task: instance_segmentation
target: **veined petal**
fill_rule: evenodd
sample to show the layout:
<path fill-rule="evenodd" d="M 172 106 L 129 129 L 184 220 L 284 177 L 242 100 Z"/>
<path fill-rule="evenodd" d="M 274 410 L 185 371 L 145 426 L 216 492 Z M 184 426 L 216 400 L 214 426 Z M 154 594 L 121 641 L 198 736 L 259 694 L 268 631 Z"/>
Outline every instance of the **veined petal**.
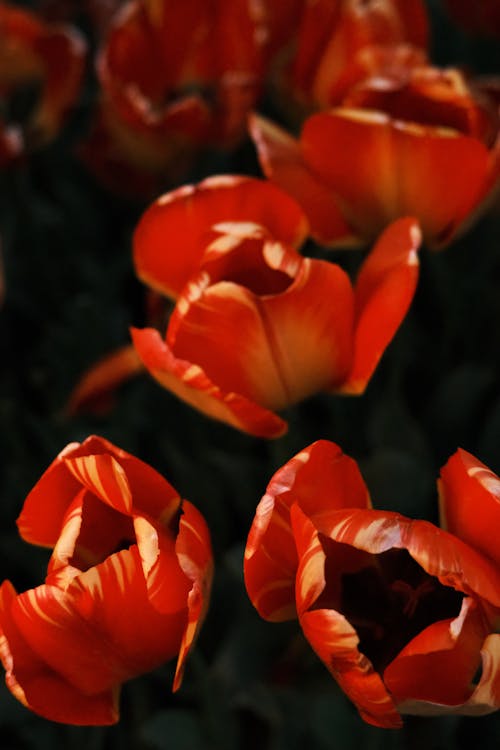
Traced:
<path fill-rule="evenodd" d="M 70 443 L 52 462 L 27 496 L 24 503 L 22 511 L 17 520 L 18 531 L 24 540 L 42 546 L 53 547 L 57 542 L 63 519 L 70 503 L 81 488 L 80 484 L 67 468 L 64 463 L 64 457 L 71 454 L 80 447 L 80 443 Z"/>
<path fill-rule="evenodd" d="M 410 704 L 417 713 L 426 713 L 426 703 L 442 705 L 444 711 L 445 706 L 458 706 L 467 702 L 473 691 L 472 681 L 480 663 L 480 650 L 488 631 L 488 626 L 480 609 L 472 599 L 465 598 L 463 602 L 461 613 L 454 619 L 444 620 L 431 624 L 409 642 L 384 671 L 384 681 L 399 707 L 406 706 L 409 710 Z M 430 713 L 434 712 L 436 708 L 430 707 Z"/>
<path fill-rule="evenodd" d="M 374 669 L 369 659 L 358 649 L 359 637 L 355 629 L 341 613 L 333 608 L 325 609 L 318 607 L 318 600 L 326 585 L 325 569 L 326 557 L 318 532 L 313 523 L 302 511 L 296 503 L 290 510 L 299 559 L 296 580 L 296 596 L 298 617 L 305 636 L 316 653 L 347 695 L 353 701 L 365 720 L 378 726 L 396 727 L 401 725 L 401 719 L 390 696 L 380 676 Z M 344 573 L 344 568 L 341 563 L 338 567 Z"/>
<path fill-rule="evenodd" d="M 108 454 L 92 455 L 69 457 L 64 459 L 66 466 L 82 485 L 104 502 L 116 510 L 129 516 L 132 509 L 132 497 L 130 487 L 124 470 L 118 461 L 112 456 Z"/>
<path fill-rule="evenodd" d="M 186 500 L 183 505 L 183 514 L 180 519 L 179 532 L 176 541 L 176 553 L 181 567 L 186 576 L 192 581 L 192 586 L 187 599 L 188 615 L 180 646 L 173 686 L 174 692 L 180 687 L 187 657 L 194 644 L 208 608 L 213 572 L 212 554 L 209 531 L 204 519 L 197 509 Z"/>
<path fill-rule="evenodd" d="M 371 240 L 388 224 L 398 217 L 411 215 L 418 218 L 426 241 L 435 246 L 447 241 L 483 197 L 489 186 L 490 157 L 487 148 L 474 138 L 464 136 L 452 130 L 393 120 L 383 113 L 369 110 L 340 108 L 311 116 L 305 124 L 300 138 L 305 162 L 335 193 L 338 206 L 346 220 L 361 236 Z"/>
<path fill-rule="evenodd" d="M 295 578 L 298 562 L 295 542 L 291 527 L 290 508 L 294 502 L 314 521 L 315 526 L 322 528 L 333 510 L 344 507 L 354 507 L 365 508 L 369 506 L 369 495 L 356 463 L 342 452 L 338 445 L 321 439 L 298 454 L 274 474 L 268 486 L 265 494 L 257 507 L 256 514 L 250 530 L 245 551 L 244 573 L 248 595 L 261 616 L 269 620 L 276 621 L 295 617 Z"/>
<path fill-rule="evenodd" d="M 305 612 L 299 618 L 305 636 L 313 649 L 345 693 L 353 702 L 364 720 L 376 726 L 388 728 L 399 728 L 402 724 L 402 720 L 391 697 L 386 689 L 380 676 L 374 669 L 367 657 L 358 650 L 359 639 L 355 630 L 342 614 L 333 610 L 319 609 Z"/>
<path fill-rule="evenodd" d="M 496 608 L 500 607 L 500 574 L 497 567 L 490 560 L 456 537 L 426 521 L 408 519 L 397 513 L 386 511 L 364 510 L 345 510 L 332 513 L 329 520 L 330 528 L 323 527 L 323 532 L 335 540 L 375 554 L 392 549 L 406 549 L 413 558 L 427 573 L 438 578 L 441 583 L 473 597 L 481 597 Z"/>
<path fill-rule="evenodd" d="M 187 617 L 187 597 L 190 583 L 178 565 L 172 546 L 160 543 L 160 571 L 167 577 L 161 591 L 155 589 L 155 580 L 151 580 L 152 585 L 148 587 L 144 575 L 144 562 L 136 545 L 110 556 L 102 563 L 90 569 L 73 580 L 67 592 L 76 624 L 68 628 L 72 651 L 77 652 L 81 647 L 79 641 L 84 635 L 92 646 L 88 657 L 77 655 L 68 667 L 68 678 L 90 693 L 97 685 L 120 682 L 150 670 L 175 656 L 179 648 Z M 106 665 L 101 669 L 97 655 L 101 649 L 105 654 Z M 172 598 L 169 603 L 167 580 L 171 583 Z M 78 675 L 72 673 L 78 667 Z M 149 600 L 152 593 L 154 604 Z"/>
<path fill-rule="evenodd" d="M 198 269 L 205 250 L 206 236 L 214 225 L 223 222 L 252 221 L 266 227 L 273 237 L 287 244 L 300 245 L 307 233 L 307 223 L 301 210 L 294 200 L 270 183 L 254 178 L 230 175 L 222 175 L 208 178 L 197 185 L 187 185 L 161 196 L 143 215 L 134 233 L 134 262 L 138 276 L 149 286 L 175 298 L 190 278 Z"/>
<path fill-rule="evenodd" d="M 500 565 L 500 551 L 498 541 L 498 530 L 500 522 L 500 478 L 472 455 L 460 448 L 448 461 L 442 469 L 438 483 L 440 499 L 441 525 L 449 531 Z"/>
<path fill-rule="evenodd" d="M 225 391 L 212 381 L 198 365 L 176 357 L 157 331 L 152 329 L 131 329 L 134 345 L 146 367 L 156 380 L 177 396 L 209 416 L 227 423 L 251 434 L 262 437 L 279 437 L 286 429 L 286 423 L 274 413 L 260 406 L 249 399 L 233 391 Z"/>
<path fill-rule="evenodd" d="M 320 242 L 327 245 L 340 244 L 360 244 L 354 232 L 346 222 L 336 203 L 334 188 L 309 168 L 303 157 L 300 142 L 293 138 L 284 130 L 265 118 L 252 114 L 249 119 L 249 132 L 256 146 L 261 167 L 266 176 L 297 200 L 307 217 L 311 227 L 311 234 Z"/>
<path fill-rule="evenodd" d="M 106 356 L 90 367 L 82 376 L 70 396 L 67 408 L 68 415 L 73 415 L 82 411 L 97 411 L 106 410 L 113 396 L 114 391 L 123 383 L 144 371 L 144 367 L 133 346 L 127 345 L 116 350 Z"/>
<path fill-rule="evenodd" d="M 417 251 L 421 241 L 421 233 L 416 219 L 404 218 L 396 221 L 384 231 L 375 246 L 362 265 L 355 286 L 355 337 L 353 365 L 348 377 L 341 387 L 342 392 L 355 394 L 363 392 L 383 353 L 395 334 L 404 317 L 413 298 L 418 279 L 419 269 Z"/>
<path fill-rule="evenodd" d="M 118 708 L 119 686 L 96 694 L 89 695 L 84 693 L 67 681 L 33 650 L 24 638 L 12 616 L 12 608 L 16 599 L 16 592 L 7 580 L 0 589 L 0 657 L 6 672 L 6 683 L 8 688 L 19 701 L 36 713 L 47 719 L 68 724 L 89 725 L 106 725 L 115 723 L 119 719 Z"/>

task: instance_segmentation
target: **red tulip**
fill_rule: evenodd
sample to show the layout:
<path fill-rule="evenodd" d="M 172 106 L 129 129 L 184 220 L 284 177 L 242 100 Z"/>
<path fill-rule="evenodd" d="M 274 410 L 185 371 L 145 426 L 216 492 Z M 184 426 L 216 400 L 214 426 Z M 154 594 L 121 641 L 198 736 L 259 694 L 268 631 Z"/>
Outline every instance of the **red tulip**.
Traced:
<path fill-rule="evenodd" d="M 257 509 L 245 551 L 245 580 L 249 597 L 263 618 L 276 621 L 297 617 L 307 640 L 365 720 L 381 727 L 399 727 L 402 714 L 484 714 L 500 708 L 500 636 L 495 632 L 500 624 L 500 558 L 495 532 L 499 519 L 500 479 L 467 452 L 458 450 L 441 472 L 440 488 L 447 532 L 426 521 L 409 519 L 397 513 L 371 509 L 368 491 L 355 462 L 329 441 L 317 441 L 293 458 L 274 475 Z"/>
<path fill-rule="evenodd" d="M 164 340 L 154 328 L 131 330 L 135 348 L 147 369 L 161 384 L 205 413 L 255 435 L 273 437 L 287 429 L 284 421 L 274 413 L 320 390 L 361 394 L 412 300 L 418 274 L 417 249 L 421 238 L 416 221 L 406 218 L 388 228 L 362 266 L 354 288 L 345 272 L 334 263 L 301 257 L 293 247 L 305 239 L 307 227 L 302 211 L 289 197 L 270 184 L 249 178 L 224 176 L 209 179 L 196 186 L 187 186 L 161 197 L 142 217 L 135 234 L 134 249 L 137 275 L 157 290 L 178 297 Z"/>
<path fill-rule="evenodd" d="M 118 721 L 118 701 L 121 683 L 178 656 L 174 690 L 179 687 L 186 658 L 201 624 L 207 605 L 211 579 L 212 561 L 209 534 L 204 518 L 189 502 L 181 500 L 172 486 L 151 467 L 100 437 L 90 437 L 81 444 L 71 443 L 60 453 L 28 495 L 17 524 L 24 540 L 53 549 L 44 584 L 18 595 L 8 580 L 0 587 L 0 655 L 6 671 L 6 684 L 15 697 L 30 709 L 48 719 L 73 724 L 110 724 Z"/>
<path fill-rule="evenodd" d="M 265 174 L 297 199 L 310 219 L 313 235 L 326 244 L 370 241 L 390 222 L 400 216 L 413 215 L 419 220 L 424 238 L 431 246 L 438 247 L 450 242 L 474 217 L 492 194 L 500 176 L 500 145 L 498 112 L 492 101 L 470 89 L 459 71 L 425 68 L 412 68 L 393 77 L 369 79 L 351 90 L 340 107 L 311 116 L 305 122 L 298 140 L 264 119 L 254 116 L 250 127 Z"/>
<path fill-rule="evenodd" d="M 352 85 L 386 66 L 391 58 L 413 58 L 421 63 L 425 61 L 428 38 L 428 25 L 425 6 L 421 0 L 370 0 L 363 2 L 356 0 L 316 0 L 306 3 L 300 23 L 298 44 L 288 74 L 290 80 L 288 84 L 295 96 L 304 103 L 323 109 L 339 103 Z"/>
<path fill-rule="evenodd" d="M 9 122 L 4 120 L 0 126 L 0 164 L 15 158 L 24 150 L 45 145 L 57 135 L 65 115 L 76 99 L 83 74 L 86 48 L 83 38 L 72 26 L 46 23 L 33 12 L 1 2 L 0 7 L 0 94 L 9 102 L 19 88 L 37 85 L 39 91 L 38 98 L 25 122 Z"/>
<path fill-rule="evenodd" d="M 247 114 L 254 105 L 262 87 L 266 30 L 259 2 L 244 0 L 206 2 L 202 0 L 130 0 L 116 14 L 98 55 L 97 69 L 102 91 L 102 106 L 89 142 L 83 154 L 94 170 L 123 189 L 131 188 L 130 179 L 137 172 L 138 191 L 162 177 L 170 183 L 178 182 L 199 150 L 210 145 L 232 147 L 245 136 Z M 128 185 L 112 173 L 121 166 L 121 174 L 128 175 Z"/>

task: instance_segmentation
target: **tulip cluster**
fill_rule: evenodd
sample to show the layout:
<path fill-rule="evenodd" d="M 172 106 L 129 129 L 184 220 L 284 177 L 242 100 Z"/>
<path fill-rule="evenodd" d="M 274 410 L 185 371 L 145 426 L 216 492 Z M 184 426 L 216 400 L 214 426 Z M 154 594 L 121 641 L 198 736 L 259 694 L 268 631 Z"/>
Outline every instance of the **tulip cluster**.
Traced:
<path fill-rule="evenodd" d="M 274 475 L 257 509 L 245 551 L 245 579 L 249 596 L 260 614 L 270 621 L 280 621 L 296 617 L 311 646 L 367 722 L 386 728 L 401 726 L 401 714 L 488 713 L 500 708 L 500 586 L 499 552 L 494 529 L 498 524 L 500 479 L 469 453 L 459 449 L 442 470 L 439 485 L 445 531 L 426 521 L 414 520 L 393 512 L 372 509 L 369 494 L 356 463 L 331 442 L 319 440 L 298 454 Z M 482 663 L 482 672 L 476 684 L 475 676 Z"/>
<path fill-rule="evenodd" d="M 117 386 L 135 375 L 149 375 L 184 404 L 201 412 L 199 434 L 219 420 L 221 441 L 240 431 L 247 450 L 276 458 L 274 447 L 251 438 L 282 438 L 291 409 L 309 398 L 328 405 L 334 396 L 357 396 L 358 415 L 397 381 L 398 399 L 418 389 L 420 372 L 408 372 L 429 337 L 436 353 L 445 337 L 433 295 L 437 286 L 460 297 L 445 261 L 454 253 L 426 254 L 419 283 L 422 252 L 449 247 L 495 204 L 500 186 L 500 81 L 463 66 L 439 67 L 431 54 L 431 24 L 424 0 L 103 0 L 41 0 L 27 8 L 0 1 L 0 167 L 10 179 L 7 198 L 26 187 L 25 212 L 0 227 L 0 315 L 10 324 L 10 290 L 24 275 L 15 273 L 9 238 L 33 220 L 32 244 L 58 240 L 59 228 L 89 207 L 83 241 L 74 226 L 68 246 L 75 254 L 109 222 L 111 236 L 128 235 L 126 310 L 122 322 L 123 344 L 86 370 L 58 415 L 57 429 L 83 434 L 74 417 L 86 410 L 106 421 L 117 416 L 109 407 Z M 308 643 L 366 723 L 385 728 L 401 728 L 404 715 L 485 715 L 500 708 L 500 478 L 466 450 L 458 449 L 442 469 L 438 483 L 440 525 L 412 516 L 403 497 L 397 510 L 374 509 L 358 464 L 335 443 L 320 438 L 275 470 L 263 499 L 253 498 L 243 536 L 231 541 L 230 553 L 245 548 L 243 565 L 246 593 L 257 612 L 268 622 L 298 621 L 300 643 Z M 18 594 L 9 579 L 0 584 L 0 654 L 10 694 L 36 714 L 51 721 L 77 725 L 108 725 L 117 722 L 122 684 L 173 660 L 173 692 L 181 686 L 185 665 L 208 611 L 213 573 L 211 534 L 203 515 L 150 466 L 103 437 L 92 436 L 64 447 L 28 494 L 16 523 L 23 541 L 51 550 L 40 584 Z M 443 17 L 475 33 L 498 36 L 500 2 L 443 0 Z M 56 185 L 51 157 L 60 144 L 77 175 L 74 193 Z M 377 419 L 351 426 L 363 459 L 379 438 Z M 486 337 L 493 356 L 470 374 L 493 390 L 498 371 L 493 336 Z M 406 350 L 387 360 L 370 386 L 380 362 L 403 323 Z M 190 459 L 210 467 L 203 444 L 188 433 Z M 20 387 L 47 387 L 50 374 L 36 370 Z M 210 655 L 203 685 L 187 701 L 207 693 L 216 657 Z M 68 288 L 80 317 L 91 297 Z M 132 284 L 143 307 L 143 320 L 133 325 Z M 153 438 L 162 446 L 167 427 L 152 415 Z M 217 457 L 221 468 L 236 461 L 231 445 Z M 116 281 L 98 251 L 99 279 Z M 153 386 L 151 392 L 167 411 L 173 402 Z M 13 398 L 1 395 L 0 414 L 11 414 Z M 447 380 L 438 395 L 459 402 Z M 17 332 L 6 359 L 16 361 Z M 415 398 L 407 409 L 417 412 L 424 399 Z M 31 295 L 22 287 L 19 310 Z M 463 349 L 465 334 L 449 348 Z M 418 329 L 422 308 L 428 324 Z M 145 424 L 151 413 L 137 408 Z M 35 206 L 41 184 L 42 210 Z M 107 315 L 95 304 L 99 321 Z M 93 199 L 79 200 L 89 188 Z M 46 336 L 41 324 L 33 335 Z"/>

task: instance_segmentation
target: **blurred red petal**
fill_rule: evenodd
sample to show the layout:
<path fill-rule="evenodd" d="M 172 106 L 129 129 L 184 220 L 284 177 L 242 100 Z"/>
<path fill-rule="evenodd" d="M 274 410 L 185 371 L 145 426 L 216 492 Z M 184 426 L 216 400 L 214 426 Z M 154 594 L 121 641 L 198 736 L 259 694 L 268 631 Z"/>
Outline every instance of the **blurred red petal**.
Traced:
<path fill-rule="evenodd" d="M 387 227 L 364 262 L 357 277 L 355 288 L 355 308 L 356 314 L 354 352 L 354 359 L 349 376 L 341 386 L 341 391 L 345 393 L 362 393 L 373 373 L 382 355 L 402 322 L 412 300 L 418 280 L 419 268 L 417 253 L 421 240 L 421 232 L 415 219 L 404 218 L 396 221 Z"/>
<path fill-rule="evenodd" d="M 261 167 L 267 177 L 297 200 L 309 220 L 312 235 L 320 242 L 329 245 L 336 243 L 341 244 L 354 244 L 358 242 L 336 204 L 334 191 L 330 185 L 309 168 L 303 157 L 300 142 L 293 138 L 285 131 L 270 121 L 254 114 L 249 118 L 249 132 L 256 146 Z"/>
<path fill-rule="evenodd" d="M 134 346 L 147 369 L 161 384 L 180 398 L 192 405 L 207 415 L 232 425 L 251 434 L 262 437 L 279 437 L 286 429 L 286 423 L 275 414 L 237 393 L 224 391 L 211 381 L 199 366 L 175 356 L 156 330 L 150 329 L 131 329 Z"/>
<path fill-rule="evenodd" d="M 454 131 L 390 120 L 384 113 L 367 110 L 351 110 L 344 108 L 314 115 L 306 121 L 301 135 L 302 153 L 307 165 L 336 194 L 336 202 L 346 220 L 364 238 L 373 238 L 391 221 L 402 216 L 412 215 L 418 218 L 426 241 L 434 246 L 446 242 L 483 198 L 490 185 L 490 156 L 485 146 L 474 138 L 463 136 Z"/>
<path fill-rule="evenodd" d="M 500 565 L 500 551 L 498 541 L 498 529 L 500 521 L 500 478 L 472 455 L 460 448 L 448 461 L 441 471 L 440 479 L 438 483 L 440 494 L 441 526 L 487 556 Z"/>
<path fill-rule="evenodd" d="M 15 697 L 34 712 L 47 719 L 68 724 L 87 725 L 106 725 L 116 723 L 119 717 L 118 710 L 119 687 L 114 687 L 101 693 L 90 695 L 81 692 L 48 665 L 30 646 L 20 633 L 11 611 L 16 599 L 16 593 L 9 582 L 4 582 L 0 590 L 0 657 L 6 672 L 6 684 Z"/>
<path fill-rule="evenodd" d="M 68 415 L 73 415 L 81 411 L 100 412 L 107 407 L 115 389 L 128 380 L 144 371 L 144 367 L 132 345 L 127 345 L 110 353 L 96 363 L 83 374 L 70 396 L 67 408 Z"/>

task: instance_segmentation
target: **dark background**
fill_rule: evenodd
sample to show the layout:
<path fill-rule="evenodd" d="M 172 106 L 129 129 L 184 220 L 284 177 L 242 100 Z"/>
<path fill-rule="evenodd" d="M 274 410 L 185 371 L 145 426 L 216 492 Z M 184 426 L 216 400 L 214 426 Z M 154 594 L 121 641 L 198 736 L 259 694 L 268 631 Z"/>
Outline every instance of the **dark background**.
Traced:
<path fill-rule="evenodd" d="M 121 387 L 113 409 L 103 416 L 66 417 L 63 409 L 81 373 L 102 355 L 128 341 L 128 326 L 145 324 L 143 288 L 135 278 L 131 261 L 131 233 L 146 203 L 122 199 L 99 186 L 74 154 L 87 125 L 97 86 L 90 60 L 83 93 L 58 141 L 0 174 L 0 222 L 7 291 L 0 317 L 0 575 L 22 590 L 42 583 L 48 553 L 21 542 L 14 525 L 25 496 L 55 455 L 69 442 L 96 432 L 153 465 L 205 514 L 212 531 L 216 571 L 211 609 L 178 695 L 171 695 L 172 664 L 123 686 L 121 724 L 108 728 L 74 728 L 51 723 L 26 711 L 1 684 L 0 691 L 0 750 L 131 748 L 135 750 L 299 750 L 403 749 L 450 750 L 474 747 L 499 750 L 500 718 L 497 714 L 482 718 L 407 718 L 404 729 L 390 732 L 365 725 L 298 632 L 296 623 L 277 625 L 263 622 L 247 600 L 242 579 L 242 553 L 255 508 L 273 472 L 304 446 L 319 438 L 332 439 L 359 462 L 376 506 L 437 522 L 436 481 L 439 469 L 459 445 L 468 450 L 498 473 L 500 469 L 500 390 L 498 386 L 500 342 L 500 204 L 483 217 L 468 234 L 439 254 L 421 250 L 421 279 L 410 311 L 362 399 L 319 395 L 288 411 L 289 434 L 271 443 L 250 437 L 198 414 L 145 376 Z M 452 24 L 440 4 L 431 2 L 434 63 L 467 65 L 474 73 L 500 73 L 497 40 L 470 35 Z M 217 171 L 260 174 L 252 145 L 246 142 L 233 154 L 210 153 L 186 179 L 198 179 Z M 335 252 L 327 256 L 353 270 L 362 254 Z M 272 102 L 261 102 L 262 112 L 272 108 Z"/>

